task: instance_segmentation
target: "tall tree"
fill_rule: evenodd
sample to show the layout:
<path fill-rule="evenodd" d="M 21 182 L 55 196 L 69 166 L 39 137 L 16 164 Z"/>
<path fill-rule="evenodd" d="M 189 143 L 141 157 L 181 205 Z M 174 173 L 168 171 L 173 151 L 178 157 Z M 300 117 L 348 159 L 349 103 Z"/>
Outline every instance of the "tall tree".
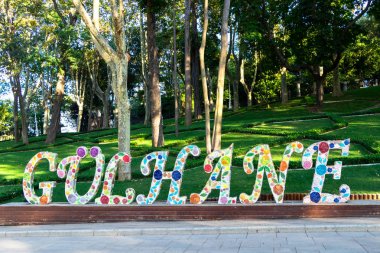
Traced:
<path fill-rule="evenodd" d="M 84 68 L 83 67 L 77 69 L 74 75 L 75 77 L 75 88 L 74 97 L 76 104 L 77 102 L 78 109 L 77 128 L 77 132 L 80 132 L 83 115 L 84 105 L 84 100 L 86 92 L 86 80 Z"/>
<path fill-rule="evenodd" d="M 288 93 L 287 78 L 287 71 L 286 67 L 282 67 L 280 71 L 281 73 L 281 100 L 282 104 L 284 104 L 288 103 Z"/>
<path fill-rule="evenodd" d="M 52 0 L 53 6 L 56 13 L 54 16 L 59 16 L 54 21 L 57 28 L 55 32 L 56 34 L 55 40 L 56 44 L 55 48 L 57 54 L 56 58 L 57 76 L 56 87 L 52 105 L 50 123 L 47 132 L 46 143 L 51 144 L 55 142 L 57 134 L 61 129 L 60 118 L 61 120 L 61 108 L 65 92 L 66 81 L 68 74 L 69 66 L 71 62 L 72 52 L 72 45 L 77 37 L 77 34 L 74 28 L 77 21 L 77 17 L 75 11 L 73 12 L 67 2 L 60 2 L 56 0 Z"/>
<path fill-rule="evenodd" d="M 163 122 L 162 112 L 161 107 L 161 98 L 159 82 L 159 71 L 158 54 L 158 50 L 156 44 L 156 19 L 154 13 L 154 9 L 153 0 L 147 0 L 147 28 L 148 46 L 149 72 L 150 79 L 149 86 L 149 90 L 151 110 L 152 137 L 152 147 L 160 147 L 164 145 Z"/>
<path fill-rule="evenodd" d="M 201 119 L 202 117 L 201 105 L 200 90 L 199 80 L 200 74 L 199 46 L 198 37 L 198 30 L 197 25 L 198 19 L 197 10 L 198 4 L 198 0 L 192 0 L 191 5 L 192 18 L 191 25 L 192 29 L 191 36 L 191 79 L 193 89 L 194 97 L 194 119 Z"/>
<path fill-rule="evenodd" d="M 243 59 L 241 64 L 240 71 L 240 82 L 242 85 L 247 95 L 248 102 L 247 103 L 248 107 L 251 107 L 252 105 L 252 96 L 253 90 L 255 86 L 257 79 L 258 63 L 259 65 L 258 57 L 259 59 L 258 53 L 256 50 L 254 54 L 255 63 L 254 70 L 254 74 L 253 78 L 252 83 L 250 86 L 246 83 L 245 78 L 245 60 Z"/>
<path fill-rule="evenodd" d="M 190 31 L 190 24 L 191 4 L 191 0 L 185 0 L 185 125 L 187 126 L 191 125 L 192 121 L 192 97 L 191 76 L 191 54 Z"/>
<path fill-rule="evenodd" d="M 73 0 L 73 4 L 74 4 L 83 21 L 90 32 L 92 40 L 100 55 L 110 68 L 112 77 L 112 88 L 115 95 L 118 115 L 118 148 L 120 152 L 130 153 L 130 112 L 131 108 L 127 91 L 128 69 L 128 62 L 130 57 L 127 52 L 125 34 L 125 30 L 124 15 L 125 11 L 123 1 L 109 0 L 112 19 L 112 27 L 113 31 L 112 35 L 116 49 L 114 49 L 96 27 L 93 21 L 80 0 Z M 131 179 L 131 172 L 130 165 L 121 164 L 118 168 L 118 178 L 121 182 L 127 179 Z"/>
<path fill-rule="evenodd" d="M 146 39 L 146 35 L 144 27 L 144 15 L 141 9 L 140 10 L 139 16 L 140 20 L 140 36 L 141 56 L 140 54 L 141 60 L 141 69 L 142 77 L 144 85 L 144 106 L 145 112 L 144 121 L 144 125 L 148 125 L 151 119 L 150 104 L 149 85 L 149 79 L 146 67 Z"/>
<path fill-rule="evenodd" d="M 179 87 L 177 77 L 177 24 L 176 19 L 177 21 L 176 14 L 176 1 L 174 1 L 173 16 L 173 79 L 174 91 L 175 111 L 175 133 L 177 138 L 179 135 L 179 116 L 180 112 L 179 107 L 179 102 L 180 98 L 179 93 Z"/>
<path fill-rule="evenodd" d="M 326 81 L 326 76 L 334 70 L 338 65 L 344 52 L 350 44 L 354 41 L 360 30 L 356 22 L 370 10 L 374 3 L 374 0 L 366 0 L 354 1 L 350 0 L 338 1 L 311 1 L 303 0 L 295 4 L 291 1 L 284 1 L 279 4 L 277 1 L 262 1 L 257 12 L 260 15 L 261 25 L 266 31 L 266 35 L 282 66 L 286 67 L 288 71 L 297 72 L 304 70 L 308 70 L 316 84 L 316 104 L 319 108 L 323 103 L 323 88 Z M 279 29 L 283 36 L 279 36 Z"/>
<path fill-rule="evenodd" d="M 222 125 L 223 111 L 224 90 L 225 76 L 226 63 L 227 59 L 228 43 L 228 22 L 230 6 L 230 0 L 225 0 L 224 3 L 222 20 L 221 41 L 221 48 L 219 65 L 218 76 L 217 92 L 216 107 L 214 122 L 213 136 L 212 143 L 212 150 L 220 150 L 221 146 Z"/>
<path fill-rule="evenodd" d="M 210 106 L 208 90 L 206 70 L 205 63 L 205 51 L 207 39 L 208 23 L 209 22 L 208 17 L 208 0 L 204 0 L 204 17 L 203 26 L 202 41 L 201 46 L 199 50 L 200 61 L 201 75 L 203 92 L 205 111 L 205 123 L 206 145 L 206 150 L 208 154 L 210 154 L 212 150 L 210 120 Z"/>

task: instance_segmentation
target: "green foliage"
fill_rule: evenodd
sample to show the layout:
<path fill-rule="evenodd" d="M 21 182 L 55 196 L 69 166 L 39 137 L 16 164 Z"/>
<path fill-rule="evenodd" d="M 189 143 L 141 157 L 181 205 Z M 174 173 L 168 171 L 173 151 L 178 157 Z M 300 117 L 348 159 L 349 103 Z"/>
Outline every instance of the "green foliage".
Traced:
<path fill-rule="evenodd" d="M 12 108 L 10 102 L 5 101 L 5 102 L 0 101 L 0 136 L 9 134 L 12 128 L 13 124 L 13 117 Z"/>

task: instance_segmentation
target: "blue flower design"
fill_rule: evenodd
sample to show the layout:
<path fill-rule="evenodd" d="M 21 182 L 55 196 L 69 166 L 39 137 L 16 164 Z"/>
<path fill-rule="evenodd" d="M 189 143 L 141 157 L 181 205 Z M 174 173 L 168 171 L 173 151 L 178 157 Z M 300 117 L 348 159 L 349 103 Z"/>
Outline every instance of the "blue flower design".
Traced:
<path fill-rule="evenodd" d="M 173 171 L 172 174 L 172 178 L 176 181 L 180 180 L 182 176 L 180 172 L 178 171 Z"/>
<path fill-rule="evenodd" d="M 320 193 L 316 192 L 312 192 L 310 195 L 310 198 L 312 202 L 317 203 L 320 201 L 321 197 Z"/>
<path fill-rule="evenodd" d="M 154 173 L 154 178 L 157 180 L 161 180 L 162 178 L 162 172 L 160 170 L 156 170 Z"/>

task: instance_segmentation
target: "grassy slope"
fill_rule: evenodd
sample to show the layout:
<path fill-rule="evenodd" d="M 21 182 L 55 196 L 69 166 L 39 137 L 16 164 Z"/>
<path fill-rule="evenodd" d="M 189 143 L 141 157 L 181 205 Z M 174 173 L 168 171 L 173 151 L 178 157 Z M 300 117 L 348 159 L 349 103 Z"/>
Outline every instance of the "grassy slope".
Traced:
<path fill-rule="evenodd" d="M 331 127 L 334 123 L 319 113 L 311 113 L 307 106 L 309 98 L 292 100 L 288 106 L 282 106 L 278 104 L 272 105 L 272 109 L 267 109 L 256 107 L 248 110 L 244 108 L 237 113 L 226 112 L 223 123 L 224 132 L 223 137 L 223 148 L 234 142 L 234 160 L 233 165 L 238 167 L 233 170 L 231 191 L 233 195 L 237 195 L 241 192 L 250 192 L 256 175 L 245 175 L 241 167 L 241 159 L 249 149 L 259 144 L 271 143 L 272 157 L 278 167 L 285 145 L 282 141 L 285 137 L 269 134 L 254 134 L 233 132 L 229 130 L 244 129 L 249 124 L 255 124 L 251 129 L 261 131 L 284 132 L 291 134 L 314 129 Z M 0 142 L 0 185 L 0 200 L 20 194 L 22 175 L 25 166 L 31 157 L 39 151 L 51 151 L 59 154 L 59 159 L 75 154 L 76 147 L 83 145 L 89 147 L 96 145 L 100 146 L 107 158 L 117 152 L 116 129 L 81 134 L 64 134 L 60 136 L 55 146 L 48 146 L 43 143 L 44 137 L 31 138 L 31 144 L 27 147 L 11 141 L 5 142 Z M 200 191 L 209 176 L 199 166 L 203 163 L 204 155 L 204 121 L 195 122 L 191 127 L 180 126 L 180 135 L 178 139 L 174 134 L 173 120 L 166 120 L 165 125 L 165 137 L 166 145 L 165 150 L 170 150 L 171 154 L 167 166 L 167 170 L 172 170 L 177 152 L 184 146 L 191 143 L 199 146 L 202 150 L 203 155 L 199 158 L 189 160 L 185 174 L 182 192 L 187 195 L 193 192 Z M 380 115 L 344 117 L 348 123 L 348 127 L 324 134 L 319 135 L 317 139 L 301 140 L 305 147 L 319 140 L 326 140 L 332 138 L 353 138 L 361 140 L 371 146 L 375 151 L 380 152 Z M 140 125 L 134 125 L 132 131 L 132 152 L 133 160 L 132 165 L 134 181 L 125 183 L 116 183 L 115 192 L 121 194 L 127 186 L 135 188 L 138 194 L 147 193 L 150 185 L 150 177 L 144 178 L 139 171 L 139 164 L 144 156 L 153 150 L 150 146 L 150 129 Z M 338 99 L 327 96 L 323 112 L 346 113 L 357 112 L 361 113 L 377 111 L 376 105 L 380 104 L 380 87 L 349 92 L 343 97 Z M 354 193 L 372 192 L 380 192 L 380 166 L 344 168 L 342 180 L 336 181 L 329 178 L 326 184 L 326 190 L 336 191 L 341 183 L 346 183 L 350 185 Z M 290 171 L 287 186 L 287 192 L 307 192 L 311 185 L 313 171 Z M 87 181 L 92 180 L 93 169 L 81 170 L 78 182 L 78 191 L 83 193 L 87 191 L 88 185 Z M 55 174 L 47 171 L 46 163 L 41 163 L 36 173 L 35 181 L 58 180 Z M 352 144 L 350 157 L 361 157 L 374 152 L 359 144 Z M 54 201 L 64 201 L 63 184 L 59 182 Z M 297 122 L 281 122 L 295 119 L 312 117 L 316 119 Z M 169 182 L 165 182 L 161 198 L 166 198 Z M 330 164 L 340 157 L 338 152 L 332 152 Z M 300 166 L 300 155 L 291 159 Z M 263 192 L 269 192 L 268 187 L 265 182 Z M 89 159 L 82 164 L 93 162 Z M 21 197 L 13 200 L 21 201 Z M 362 183 L 365 178 L 367 184 Z M 276 121 L 271 123 L 267 121 Z"/>

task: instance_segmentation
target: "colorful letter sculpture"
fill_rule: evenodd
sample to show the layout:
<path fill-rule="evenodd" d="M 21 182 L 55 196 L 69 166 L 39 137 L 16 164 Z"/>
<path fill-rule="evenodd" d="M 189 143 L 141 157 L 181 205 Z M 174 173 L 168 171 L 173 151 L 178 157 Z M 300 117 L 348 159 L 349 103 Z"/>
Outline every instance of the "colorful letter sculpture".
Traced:
<path fill-rule="evenodd" d="M 41 152 L 37 154 L 30 160 L 25 169 L 23 179 L 23 191 L 25 198 L 30 204 L 37 204 L 35 205 L 43 204 L 47 204 L 51 203 L 53 195 L 53 189 L 56 185 L 56 181 L 50 182 L 41 182 L 39 185 L 39 189 L 42 189 L 43 192 L 41 197 L 36 196 L 33 184 L 34 182 L 34 172 L 35 168 L 39 163 L 42 159 L 47 159 L 49 163 L 49 169 L 52 173 L 56 171 L 56 164 L 57 154 L 48 152 Z"/>
<path fill-rule="evenodd" d="M 100 147 L 92 147 L 90 150 L 90 154 L 96 161 L 96 170 L 94 178 L 92 184 L 90 188 L 85 195 L 81 196 L 77 193 L 76 189 L 77 177 L 79 170 L 79 162 L 83 159 L 88 155 L 88 151 L 86 147 L 79 147 L 76 152 L 76 156 L 71 156 L 63 159 L 60 163 L 57 171 L 58 177 L 63 178 L 66 176 L 66 166 L 70 165 L 67 175 L 65 185 L 65 194 L 67 199 L 70 204 L 82 205 L 86 204 L 92 200 L 95 196 L 98 191 L 101 181 L 103 175 L 104 167 L 104 156 L 101 151 Z"/>
<path fill-rule="evenodd" d="M 257 202 L 260 196 L 261 192 L 264 175 L 264 171 L 268 179 L 268 182 L 270 187 L 276 203 L 283 203 L 287 173 L 289 165 L 290 157 L 292 156 L 293 152 L 300 153 L 303 151 L 303 145 L 298 142 L 293 142 L 286 147 L 280 167 L 279 178 L 277 175 L 272 159 L 270 149 L 268 145 L 261 145 L 257 146 L 247 153 L 244 159 L 243 164 L 244 169 L 247 174 L 252 174 L 254 170 L 253 160 L 256 155 L 259 155 L 258 165 L 258 169 L 255 183 L 252 194 L 248 195 L 244 193 L 240 194 L 240 202 L 244 204 L 253 204 Z"/>
<path fill-rule="evenodd" d="M 136 200 L 138 204 L 142 205 L 153 204 L 157 198 L 159 194 L 161 189 L 162 181 L 166 179 L 171 180 L 170 189 L 167 202 L 169 204 L 178 205 L 186 203 L 186 197 L 181 197 L 179 196 L 183 178 L 184 168 L 188 155 L 191 154 L 194 156 L 198 156 L 200 153 L 199 147 L 191 145 L 182 149 L 178 155 L 175 164 L 173 172 L 165 172 L 165 167 L 168 155 L 168 152 L 156 152 L 152 153 L 145 157 L 141 163 L 141 170 L 142 174 L 146 176 L 150 174 L 150 161 L 156 160 L 150 191 L 147 197 L 141 194 L 137 196 Z"/>
<path fill-rule="evenodd" d="M 186 204 L 186 200 L 187 198 L 186 196 L 182 197 L 179 196 L 181 188 L 183 177 L 184 171 L 184 167 L 187 160 L 189 154 L 190 154 L 196 157 L 200 155 L 200 150 L 197 146 L 191 145 L 182 149 L 178 155 L 175 164 L 173 172 L 171 172 L 171 179 L 172 179 L 171 183 L 167 202 L 169 203 L 167 204 L 172 204 L 177 205 Z"/>
<path fill-rule="evenodd" d="M 127 154 L 121 152 L 112 157 L 107 167 L 104 180 L 103 189 L 100 197 L 95 200 L 95 204 L 108 205 L 126 205 L 132 203 L 134 199 L 135 195 L 135 189 L 129 188 L 125 191 L 126 197 L 116 195 L 112 195 L 112 191 L 114 184 L 116 176 L 117 170 L 117 164 L 120 162 L 127 164 L 131 162 L 131 157 Z"/>
<path fill-rule="evenodd" d="M 313 162 L 312 157 L 314 153 L 318 151 L 318 155 L 316 160 L 316 164 L 314 176 L 312 186 L 311 193 L 303 199 L 304 204 L 333 203 L 344 203 L 348 201 L 350 197 L 350 190 L 349 186 L 345 185 L 341 185 L 339 189 L 341 195 L 335 195 L 327 193 L 322 193 L 322 191 L 325 179 L 325 175 L 333 174 L 333 179 L 338 180 L 341 178 L 342 162 L 339 161 L 335 162 L 334 166 L 327 166 L 329 151 L 335 149 L 340 149 L 342 152 L 342 156 L 348 156 L 349 154 L 350 140 L 348 139 L 343 141 L 333 141 L 319 142 L 312 145 L 304 152 L 302 160 L 302 164 L 304 169 L 311 169 L 313 166 Z"/>
<path fill-rule="evenodd" d="M 224 150 L 220 151 L 215 151 L 206 157 L 204 164 L 204 169 L 206 173 L 212 173 L 210 177 L 205 186 L 200 194 L 195 193 L 191 194 L 190 199 L 191 204 L 202 204 L 207 198 L 213 189 L 220 190 L 220 193 L 218 203 L 221 204 L 236 204 L 236 197 L 229 197 L 230 193 L 231 168 L 233 148 L 233 144 L 230 147 Z M 215 159 L 220 157 L 214 169 L 212 164 Z M 221 172 L 221 182 L 216 180 Z"/>
<path fill-rule="evenodd" d="M 48 152 L 41 152 L 37 154 L 30 160 L 25 169 L 23 179 L 23 192 L 27 201 L 32 204 L 48 204 L 52 202 L 53 189 L 56 185 L 55 181 L 39 183 L 39 187 L 42 191 L 42 196 L 38 197 L 34 189 L 34 170 L 41 160 L 46 159 L 49 163 L 49 170 L 57 173 L 59 178 L 65 178 L 65 196 L 70 204 L 79 205 L 87 204 L 94 199 L 100 187 L 104 173 L 105 163 L 105 157 L 99 147 L 92 147 L 89 152 L 90 156 L 95 159 L 96 165 L 94 179 L 87 193 L 82 196 L 77 193 L 76 188 L 80 162 L 88 155 L 87 147 L 79 147 L 75 155 L 64 158 L 57 167 L 57 154 Z M 259 145 L 251 149 L 245 156 L 243 162 L 243 167 L 246 174 L 252 174 L 254 170 L 254 158 L 258 155 L 258 165 L 255 183 L 251 195 L 242 192 L 239 197 L 240 202 L 246 205 L 255 204 L 260 197 L 263 184 L 264 175 L 266 175 L 275 202 L 280 204 L 284 202 L 285 189 L 290 160 L 294 152 L 303 153 L 304 146 L 299 142 L 292 142 L 286 147 L 277 174 L 272 158 L 271 152 L 268 145 Z M 335 180 L 341 179 L 342 162 L 337 160 L 333 166 L 327 165 L 330 150 L 341 150 L 342 156 L 349 156 L 350 139 L 340 141 L 323 141 L 314 144 L 304 151 L 302 158 L 302 167 L 308 170 L 313 167 L 313 156 L 317 151 L 316 163 L 311 192 L 302 201 L 306 204 L 317 204 L 346 203 L 350 198 L 350 187 L 344 184 L 339 187 L 339 195 L 322 192 L 326 175 L 332 174 Z M 151 205 L 156 201 L 162 186 L 162 180 L 171 180 L 167 203 L 171 205 L 185 205 L 188 197 L 180 195 L 184 174 L 185 165 L 189 155 L 196 157 L 200 155 L 200 149 L 194 145 L 190 145 L 183 148 L 177 156 L 173 171 L 165 171 L 166 164 L 169 152 L 165 151 L 149 153 L 141 162 L 140 169 L 143 175 L 148 176 L 151 172 L 151 162 L 155 161 L 150 189 L 147 196 L 141 194 L 136 197 L 137 205 Z M 203 204 L 213 190 L 220 190 L 218 204 L 227 205 L 236 204 L 237 197 L 230 197 L 231 168 L 232 164 L 233 143 L 229 148 L 213 152 L 206 157 L 203 168 L 205 172 L 211 175 L 200 193 L 191 193 L 190 198 L 190 204 Z M 114 186 L 118 163 L 130 164 L 132 159 L 129 154 L 121 152 L 112 157 L 106 169 L 101 195 L 95 199 L 95 203 L 101 205 L 129 205 L 134 201 L 136 194 L 134 189 L 126 188 L 125 196 L 111 195 Z M 213 164 L 215 159 L 219 159 L 214 166 Z"/>

